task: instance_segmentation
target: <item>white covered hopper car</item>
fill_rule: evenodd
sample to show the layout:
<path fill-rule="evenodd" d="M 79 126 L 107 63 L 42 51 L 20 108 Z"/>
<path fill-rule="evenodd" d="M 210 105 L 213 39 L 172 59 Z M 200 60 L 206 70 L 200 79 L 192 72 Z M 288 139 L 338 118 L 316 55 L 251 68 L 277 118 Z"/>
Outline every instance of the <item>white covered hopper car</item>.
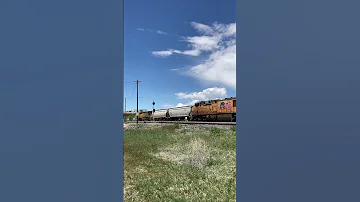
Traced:
<path fill-rule="evenodd" d="M 185 120 L 185 117 L 189 118 L 187 119 L 189 120 L 192 108 L 191 106 L 181 106 L 183 107 L 179 107 L 169 108 L 168 111 L 168 119 L 171 120 Z"/>
<path fill-rule="evenodd" d="M 153 114 L 153 119 L 156 121 L 163 120 L 167 120 L 168 110 L 169 109 L 159 109 L 161 110 L 156 110 Z"/>

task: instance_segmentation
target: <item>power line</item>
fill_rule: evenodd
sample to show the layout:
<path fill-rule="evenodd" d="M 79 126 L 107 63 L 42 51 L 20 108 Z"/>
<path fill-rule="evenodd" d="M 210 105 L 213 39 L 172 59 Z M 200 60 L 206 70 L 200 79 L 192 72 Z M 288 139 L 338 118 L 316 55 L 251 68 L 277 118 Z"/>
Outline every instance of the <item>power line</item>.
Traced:
<path fill-rule="evenodd" d="M 134 94 L 137 87 L 138 86 L 134 86 L 134 90 L 130 98 L 130 100 L 131 100 Z"/>
<path fill-rule="evenodd" d="M 128 96 L 127 99 L 130 100 L 131 100 L 135 92 L 136 88 L 136 86 L 134 86 L 134 88 L 130 98 Z M 127 87 L 126 83 L 134 83 L 129 81 L 124 81 L 124 89 L 126 89 L 126 85 Z M 130 92 L 131 92 L 131 91 L 130 90 Z"/>

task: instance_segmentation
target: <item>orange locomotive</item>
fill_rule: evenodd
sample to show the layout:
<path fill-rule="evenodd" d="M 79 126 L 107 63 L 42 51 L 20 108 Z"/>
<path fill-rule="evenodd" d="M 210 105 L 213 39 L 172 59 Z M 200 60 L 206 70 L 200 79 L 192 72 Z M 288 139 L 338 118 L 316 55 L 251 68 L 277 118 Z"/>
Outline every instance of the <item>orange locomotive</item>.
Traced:
<path fill-rule="evenodd" d="M 201 101 L 196 103 L 195 104 L 192 108 L 190 116 L 190 119 L 194 121 L 236 121 L 236 97 L 229 97 L 231 98 L 227 98 L 220 100 Z"/>
<path fill-rule="evenodd" d="M 139 121 L 149 121 L 151 120 L 152 112 L 153 111 L 140 111 L 139 115 L 138 117 Z"/>

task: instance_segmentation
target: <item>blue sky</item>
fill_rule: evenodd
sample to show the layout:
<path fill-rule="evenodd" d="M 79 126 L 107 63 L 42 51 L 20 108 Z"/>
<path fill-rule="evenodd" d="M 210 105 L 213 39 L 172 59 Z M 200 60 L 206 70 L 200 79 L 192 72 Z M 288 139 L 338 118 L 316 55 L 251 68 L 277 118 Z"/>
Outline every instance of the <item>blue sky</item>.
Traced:
<path fill-rule="evenodd" d="M 175 0 L 171 1 L 159 0 L 152 1 L 142 0 L 125 1 L 124 40 L 125 61 L 124 72 L 124 95 L 127 99 L 126 109 L 136 109 L 136 101 L 135 80 L 139 78 L 139 109 L 152 109 L 152 100 L 156 102 L 155 109 L 191 104 L 199 100 L 203 100 L 236 96 L 236 21 L 235 0 L 224 1 L 212 0 L 199 0 L 195 2 L 188 0 Z"/>

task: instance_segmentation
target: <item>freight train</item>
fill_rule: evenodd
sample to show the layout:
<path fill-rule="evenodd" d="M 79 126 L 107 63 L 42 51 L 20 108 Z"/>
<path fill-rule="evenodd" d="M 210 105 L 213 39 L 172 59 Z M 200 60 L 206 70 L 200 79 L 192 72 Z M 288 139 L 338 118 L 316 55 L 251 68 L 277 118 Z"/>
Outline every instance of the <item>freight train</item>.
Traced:
<path fill-rule="evenodd" d="M 139 114 L 138 119 L 141 121 L 150 121 L 152 118 L 152 111 L 147 111 L 141 110 Z"/>
<path fill-rule="evenodd" d="M 232 97 L 219 100 L 199 101 L 192 106 L 188 106 L 176 107 L 166 109 L 162 109 L 151 111 L 143 111 L 139 113 L 138 119 L 141 121 L 151 120 L 158 121 L 180 121 L 184 120 L 195 121 L 201 121 L 224 122 L 236 122 L 236 97 Z"/>

